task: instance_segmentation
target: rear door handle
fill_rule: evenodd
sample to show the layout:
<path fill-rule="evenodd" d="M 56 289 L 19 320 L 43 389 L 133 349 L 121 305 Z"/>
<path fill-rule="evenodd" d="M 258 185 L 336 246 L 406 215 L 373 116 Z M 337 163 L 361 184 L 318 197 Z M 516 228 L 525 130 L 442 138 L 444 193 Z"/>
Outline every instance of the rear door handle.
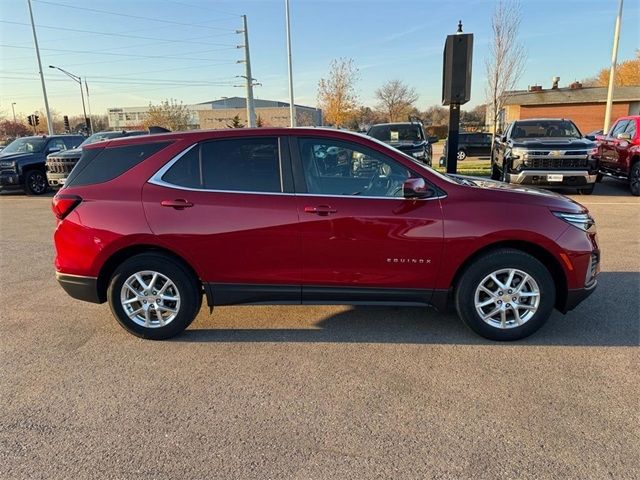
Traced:
<path fill-rule="evenodd" d="M 320 205 L 315 207 L 309 206 L 304 207 L 304 212 L 309 213 L 316 214 L 322 216 L 326 216 L 332 213 L 337 213 L 337 209 L 331 207 L 327 205 Z"/>
<path fill-rule="evenodd" d="M 174 200 L 164 200 L 161 202 L 161 206 L 166 207 L 170 207 L 179 210 L 183 210 L 181 209 L 193 207 L 193 203 L 183 199 L 176 199 Z"/>

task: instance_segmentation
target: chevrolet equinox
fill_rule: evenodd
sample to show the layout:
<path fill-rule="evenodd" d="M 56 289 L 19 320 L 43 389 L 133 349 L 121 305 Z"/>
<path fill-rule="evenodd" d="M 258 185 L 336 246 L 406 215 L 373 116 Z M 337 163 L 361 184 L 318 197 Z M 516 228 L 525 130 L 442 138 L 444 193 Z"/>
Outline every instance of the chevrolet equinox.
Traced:
<path fill-rule="evenodd" d="M 165 339 L 181 333 L 197 317 L 204 295 L 208 306 L 247 304 L 325 304 L 430 306 L 444 310 L 450 303 L 467 326 L 487 339 L 518 340 L 540 329 L 554 308 L 566 314 L 594 290 L 599 269 L 599 254 L 594 221 L 583 206 L 559 194 L 483 179 L 441 174 L 375 139 L 342 131 L 315 128 L 263 129 L 182 132 L 123 138 L 85 146 L 80 160 L 51 204 L 58 222 L 54 233 L 56 276 L 63 289 L 74 298 L 95 303 L 108 302 L 115 318 L 128 332 L 147 339 Z"/>

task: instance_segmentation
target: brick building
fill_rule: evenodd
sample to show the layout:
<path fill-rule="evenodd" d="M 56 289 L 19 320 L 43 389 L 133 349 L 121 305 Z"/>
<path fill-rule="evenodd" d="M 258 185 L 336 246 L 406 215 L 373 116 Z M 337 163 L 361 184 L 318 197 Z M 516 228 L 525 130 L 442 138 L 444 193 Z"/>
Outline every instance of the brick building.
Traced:
<path fill-rule="evenodd" d="M 578 81 L 566 88 L 553 88 L 544 90 L 539 86 L 531 86 L 528 91 L 516 91 L 510 92 L 505 104 L 499 123 L 502 127 L 513 120 L 535 118 L 564 118 L 571 119 L 584 134 L 603 128 L 607 95 L 607 87 L 583 87 Z M 619 116 L 640 114 L 640 86 L 615 87 L 613 99 L 612 114 L 612 124 Z"/>

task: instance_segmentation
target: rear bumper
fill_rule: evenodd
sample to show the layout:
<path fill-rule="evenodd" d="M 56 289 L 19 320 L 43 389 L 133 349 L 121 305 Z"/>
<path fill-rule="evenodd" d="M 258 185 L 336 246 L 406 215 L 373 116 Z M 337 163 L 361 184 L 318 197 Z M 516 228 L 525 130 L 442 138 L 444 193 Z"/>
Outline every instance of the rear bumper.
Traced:
<path fill-rule="evenodd" d="M 98 294 L 97 283 L 97 278 L 65 274 L 56 271 L 56 276 L 57 280 L 65 292 L 73 298 L 84 301 L 94 303 L 103 303 Z"/>
<path fill-rule="evenodd" d="M 528 185 L 542 185 L 564 187 L 577 187 L 592 184 L 596 182 L 597 172 L 593 172 L 593 174 L 586 170 L 523 170 L 517 173 L 507 173 L 507 179 L 509 183 Z M 562 175 L 562 181 L 548 181 L 548 175 Z"/>

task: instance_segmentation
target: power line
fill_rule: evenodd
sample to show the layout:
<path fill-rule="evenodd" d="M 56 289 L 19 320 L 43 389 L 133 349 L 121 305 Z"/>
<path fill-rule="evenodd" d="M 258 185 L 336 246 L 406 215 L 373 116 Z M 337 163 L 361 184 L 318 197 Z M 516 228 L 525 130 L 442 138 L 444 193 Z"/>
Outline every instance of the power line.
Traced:
<path fill-rule="evenodd" d="M 120 57 L 124 56 L 136 58 L 163 59 L 172 59 L 198 61 L 209 61 L 213 59 L 194 58 L 179 56 L 155 55 L 142 55 L 136 54 L 114 53 L 101 51 L 99 55 L 107 55 Z M 82 54 L 95 55 L 96 51 L 86 51 L 66 49 L 42 48 L 41 50 L 70 53 L 77 53 Z M 195 52 L 189 52 L 195 54 L 209 53 L 211 52 L 220 51 L 235 50 L 237 47 L 226 47 L 228 48 L 212 49 Z M 31 47 L 22 46 L 5 44 L 0 44 L 0 47 L 23 49 L 31 49 Z"/>
<path fill-rule="evenodd" d="M 88 33 L 113 37 L 113 36 L 118 37 L 151 40 L 159 41 L 165 43 L 167 42 L 172 43 L 185 43 L 206 45 L 230 47 L 231 48 L 235 48 L 235 44 L 226 44 L 207 42 L 200 42 L 188 40 L 181 40 L 169 39 L 154 37 L 148 37 L 144 36 L 95 31 L 86 30 L 69 28 L 57 26 L 36 25 L 37 28 L 51 29 L 56 31 L 60 30 L 83 33 Z M 25 26 L 29 26 L 28 23 L 0 20 L 0 23 L 11 24 Z"/>
<path fill-rule="evenodd" d="M 34 0 L 38 3 L 51 5 L 60 7 L 87 11 L 95 13 L 99 13 L 123 17 L 132 18 L 140 20 L 153 21 L 161 23 L 176 25 L 208 29 L 213 30 L 235 30 L 235 29 L 207 26 L 200 24 L 194 24 L 161 19 L 150 17 L 127 14 L 103 10 L 77 6 L 42 0 Z"/>

